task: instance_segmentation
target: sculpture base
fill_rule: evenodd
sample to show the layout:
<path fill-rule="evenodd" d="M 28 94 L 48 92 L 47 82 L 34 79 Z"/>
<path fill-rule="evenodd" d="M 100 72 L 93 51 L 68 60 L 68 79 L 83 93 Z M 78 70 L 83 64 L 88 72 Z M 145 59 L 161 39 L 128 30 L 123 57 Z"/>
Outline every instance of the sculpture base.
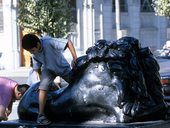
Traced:
<path fill-rule="evenodd" d="M 46 128 L 134 128 L 132 127 L 139 128 L 169 128 L 170 126 L 170 121 L 165 121 L 161 120 L 157 121 L 137 122 L 133 123 L 104 123 L 100 121 L 98 121 L 92 122 L 92 121 L 80 123 L 66 122 L 52 123 L 51 125 L 45 126 L 39 125 L 35 122 L 31 121 L 24 121 L 14 120 L 12 121 L 0 122 L 0 128 L 43 128 L 41 127 Z"/>

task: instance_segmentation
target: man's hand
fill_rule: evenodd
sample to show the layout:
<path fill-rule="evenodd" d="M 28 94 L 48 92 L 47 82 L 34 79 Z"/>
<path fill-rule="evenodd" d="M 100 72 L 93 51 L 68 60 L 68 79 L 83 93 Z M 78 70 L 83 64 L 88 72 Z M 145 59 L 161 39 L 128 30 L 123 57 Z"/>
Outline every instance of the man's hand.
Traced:
<path fill-rule="evenodd" d="M 8 119 L 8 117 L 0 117 L 0 122 L 3 121 L 7 121 Z"/>
<path fill-rule="evenodd" d="M 76 66 L 76 62 L 77 56 L 75 49 L 72 42 L 71 41 L 70 39 L 67 44 L 67 46 L 71 53 L 73 58 L 73 61 L 71 63 L 72 68 L 74 68 Z"/>
<path fill-rule="evenodd" d="M 12 110 L 7 109 L 6 112 L 7 116 L 9 116 L 11 114 Z"/>
<path fill-rule="evenodd" d="M 71 63 L 71 67 L 73 68 L 77 66 L 77 63 L 74 59 Z"/>
<path fill-rule="evenodd" d="M 6 117 L 2 120 L 7 121 L 8 119 L 8 117 Z"/>

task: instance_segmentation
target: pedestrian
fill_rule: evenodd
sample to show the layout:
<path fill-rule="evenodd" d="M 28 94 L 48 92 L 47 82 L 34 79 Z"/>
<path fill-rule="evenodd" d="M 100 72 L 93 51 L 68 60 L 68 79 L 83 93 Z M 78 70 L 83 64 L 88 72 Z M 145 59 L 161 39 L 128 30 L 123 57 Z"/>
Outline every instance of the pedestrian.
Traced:
<path fill-rule="evenodd" d="M 39 93 L 39 111 L 37 119 L 37 123 L 38 123 L 42 125 L 47 125 L 51 123 L 51 121 L 47 119 L 45 115 L 44 110 L 46 102 L 46 98 L 48 90 L 49 90 L 49 86 L 54 80 L 57 76 L 59 76 L 69 83 L 70 81 L 71 70 L 71 66 L 70 65 L 66 59 L 63 54 L 64 50 L 68 48 L 73 58 L 73 67 L 76 63 L 76 61 L 77 57 L 75 49 L 71 41 L 71 40 L 60 38 L 55 38 L 47 36 L 45 37 L 40 38 L 33 34 L 26 34 L 22 39 L 22 46 L 25 50 L 29 51 L 32 55 L 33 65 L 33 69 L 36 71 L 39 76 L 40 80 Z M 38 73 L 39 68 L 40 70 L 41 68 L 41 73 Z"/>
<path fill-rule="evenodd" d="M 29 85 L 25 84 L 19 84 L 15 81 L 6 77 L 0 77 L 0 121 L 4 121 L 8 120 L 8 117 L 12 111 L 12 107 L 13 103 L 17 100 L 20 100 L 23 95 L 29 87 Z"/>

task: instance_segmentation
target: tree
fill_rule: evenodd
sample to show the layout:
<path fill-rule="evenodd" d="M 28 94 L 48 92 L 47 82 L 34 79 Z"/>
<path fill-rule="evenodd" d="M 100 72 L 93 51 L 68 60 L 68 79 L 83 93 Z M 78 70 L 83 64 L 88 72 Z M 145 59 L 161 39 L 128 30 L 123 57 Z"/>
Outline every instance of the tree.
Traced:
<path fill-rule="evenodd" d="M 153 4 L 152 2 L 152 6 L 153 6 L 155 11 L 157 15 L 161 16 L 165 16 L 169 18 L 170 18 L 170 1 L 168 0 L 152 0 Z"/>
<path fill-rule="evenodd" d="M 70 1 L 72 0 L 19 0 L 18 9 L 17 23 L 21 26 L 21 28 L 25 29 L 30 32 L 36 32 L 37 30 L 41 30 L 45 32 L 49 35 L 55 37 L 61 37 L 65 36 L 67 32 L 69 32 L 72 22 L 72 17 L 73 19 Z"/>

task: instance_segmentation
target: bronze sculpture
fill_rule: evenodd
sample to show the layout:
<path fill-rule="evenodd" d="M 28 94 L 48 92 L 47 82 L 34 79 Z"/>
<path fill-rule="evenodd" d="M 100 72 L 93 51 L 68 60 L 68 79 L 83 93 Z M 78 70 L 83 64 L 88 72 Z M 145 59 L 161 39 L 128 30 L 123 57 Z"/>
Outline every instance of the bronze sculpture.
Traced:
<path fill-rule="evenodd" d="M 168 108 L 166 103 L 164 101 L 162 92 L 161 87 L 159 72 L 159 66 L 157 62 L 152 53 L 148 47 L 142 48 L 139 41 L 135 38 L 131 37 L 123 37 L 116 41 L 112 41 L 100 40 L 96 42 L 94 46 L 89 48 L 86 52 L 86 55 L 82 56 L 77 59 L 77 67 L 72 70 L 73 71 L 71 84 L 68 86 L 59 90 L 50 91 L 48 95 L 45 111 L 49 119 L 55 122 L 60 121 L 71 121 L 80 122 L 92 120 L 101 120 L 105 122 L 129 122 L 153 120 L 165 119 Z M 31 87 L 21 100 L 18 107 L 18 111 L 19 119 L 24 120 L 36 120 L 38 112 L 38 93 L 37 89 L 39 84 L 39 82 Z"/>

